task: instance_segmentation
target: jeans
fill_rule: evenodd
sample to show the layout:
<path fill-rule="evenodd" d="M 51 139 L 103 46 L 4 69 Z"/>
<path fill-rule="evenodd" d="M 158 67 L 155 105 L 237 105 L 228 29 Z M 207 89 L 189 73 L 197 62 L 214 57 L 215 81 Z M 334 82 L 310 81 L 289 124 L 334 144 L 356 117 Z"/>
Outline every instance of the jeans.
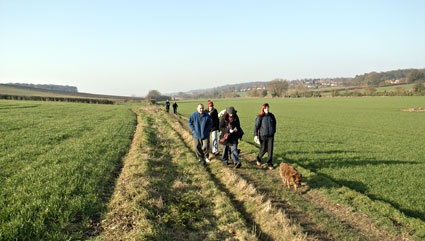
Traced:
<path fill-rule="evenodd" d="M 238 143 L 234 143 L 230 145 L 232 146 L 224 145 L 223 146 L 222 161 L 226 163 L 227 163 L 228 159 L 228 153 L 229 147 L 231 152 L 231 153 L 234 164 L 236 164 L 240 161 L 239 160 L 238 154 L 239 156 L 237 145 L 238 147 Z"/>
<path fill-rule="evenodd" d="M 211 137 L 212 145 L 212 151 L 210 152 L 214 153 L 217 153 L 218 151 L 218 141 L 217 132 L 218 132 L 216 129 L 215 131 L 211 131 L 211 135 L 210 133 Z"/>

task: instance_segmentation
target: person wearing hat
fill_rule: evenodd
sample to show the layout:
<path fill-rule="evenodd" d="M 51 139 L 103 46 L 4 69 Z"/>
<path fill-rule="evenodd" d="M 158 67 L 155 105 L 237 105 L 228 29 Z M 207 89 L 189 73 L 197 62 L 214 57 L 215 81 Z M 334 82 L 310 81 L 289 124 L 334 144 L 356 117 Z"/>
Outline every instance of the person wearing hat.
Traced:
<path fill-rule="evenodd" d="M 240 135 L 241 130 L 239 118 L 236 113 L 236 111 L 233 106 L 227 107 L 227 112 L 221 118 L 219 126 L 223 136 L 227 133 L 227 138 L 223 144 L 222 162 L 227 165 L 228 159 L 228 153 L 229 147 L 231 153 L 235 168 L 241 168 L 241 163 L 239 159 L 238 142 L 239 137 L 240 139 Z"/>
<path fill-rule="evenodd" d="M 200 163 L 204 165 L 209 162 L 208 143 L 210 132 L 212 126 L 212 122 L 211 118 L 205 110 L 204 112 L 204 108 L 203 104 L 198 104 L 197 111 L 193 112 L 190 117 L 188 121 L 188 127 L 192 130 L 193 134 L 193 139 L 197 157 Z"/>
<path fill-rule="evenodd" d="M 212 101 L 210 99 L 208 102 L 208 113 L 210 116 L 212 120 L 212 127 L 210 137 L 212 148 L 211 147 L 210 149 L 211 145 L 208 145 L 209 148 L 213 154 L 217 156 L 219 152 L 218 151 L 218 138 L 219 120 L 217 111 L 214 107 L 214 105 Z"/>
<path fill-rule="evenodd" d="M 260 166 L 261 164 L 261 159 L 267 151 L 268 155 L 267 162 L 268 169 L 273 169 L 273 165 L 272 161 L 273 159 L 273 155 L 274 135 L 276 131 L 276 120 L 274 115 L 269 112 L 269 105 L 270 104 L 266 103 L 262 105 L 261 113 L 257 117 L 255 121 L 254 130 L 254 141 L 256 142 L 260 141 L 261 146 L 260 151 L 256 158 L 256 164 Z"/>

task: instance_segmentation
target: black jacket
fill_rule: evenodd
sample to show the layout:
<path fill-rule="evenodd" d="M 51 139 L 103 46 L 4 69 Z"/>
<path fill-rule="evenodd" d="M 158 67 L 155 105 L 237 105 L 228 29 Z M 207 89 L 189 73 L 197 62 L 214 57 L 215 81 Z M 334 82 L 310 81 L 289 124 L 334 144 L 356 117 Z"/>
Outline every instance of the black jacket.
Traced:
<path fill-rule="evenodd" d="M 258 129 L 259 131 L 259 135 L 262 136 L 274 136 L 274 135 L 276 131 L 276 121 L 275 117 L 272 113 L 268 112 L 270 113 L 263 115 L 265 116 L 258 116 L 255 121 L 254 130 L 254 136 L 258 136 Z"/>
<path fill-rule="evenodd" d="M 229 116 L 228 114 L 224 114 L 220 120 L 220 122 L 219 127 L 221 132 L 221 136 L 223 136 L 224 133 L 230 133 L 230 129 L 238 128 L 237 129 L 238 131 L 231 134 L 230 135 L 227 143 L 230 145 L 234 143 L 238 143 L 238 139 L 240 138 L 241 130 L 239 118 L 236 113 L 234 116 L 235 119 L 229 128 Z"/>
<path fill-rule="evenodd" d="M 215 131 L 219 129 L 219 120 L 217 110 L 215 108 L 210 112 L 209 113 L 210 117 L 211 115 L 212 123 L 212 127 L 211 131 Z"/>

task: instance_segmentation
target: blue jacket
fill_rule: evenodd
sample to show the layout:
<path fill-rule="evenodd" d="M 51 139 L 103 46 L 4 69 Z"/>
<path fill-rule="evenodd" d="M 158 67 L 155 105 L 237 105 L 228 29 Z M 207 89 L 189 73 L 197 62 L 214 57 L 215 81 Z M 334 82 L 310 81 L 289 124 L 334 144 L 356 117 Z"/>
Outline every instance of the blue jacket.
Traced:
<path fill-rule="evenodd" d="M 195 111 L 196 112 L 192 113 L 189 119 L 188 124 L 189 128 L 192 130 L 194 138 L 198 139 L 202 139 L 209 138 L 211 129 L 212 127 L 212 120 L 208 113 L 205 110 L 202 114 L 202 115 Z"/>
<path fill-rule="evenodd" d="M 254 131 L 254 136 L 258 136 L 258 129 L 259 131 L 259 135 L 262 136 L 274 136 L 274 135 L 276 131 L 276 120 L 273 114 L 272 113 L 268 113 L 261 117 L 260 116 L 256 118 L 255 122 Z"/>

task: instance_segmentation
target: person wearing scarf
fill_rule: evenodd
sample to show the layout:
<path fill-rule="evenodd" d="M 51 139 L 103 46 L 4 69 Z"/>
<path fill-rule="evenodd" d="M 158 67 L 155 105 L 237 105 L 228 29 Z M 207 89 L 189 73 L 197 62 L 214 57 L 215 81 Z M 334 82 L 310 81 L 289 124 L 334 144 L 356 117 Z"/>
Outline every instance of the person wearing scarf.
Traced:
<path fill-rule="evenodd" d="M 239 159 L 238 142 L 239 136 L 240 138 L 239 132 L 241 131 L 240 122 L 235 110 L 233 106 L 227 107 L 227 112 L 221 117 L 220 124 L 220 130 L 223 134 L 228 133 L 229 135 L 227 142 L 223 145 L 222 162 L 227 165 L 228 159 L 228 153 L 229 147 L 231 153 L 235 168 L 241 168 L 241 163 Z"/>

